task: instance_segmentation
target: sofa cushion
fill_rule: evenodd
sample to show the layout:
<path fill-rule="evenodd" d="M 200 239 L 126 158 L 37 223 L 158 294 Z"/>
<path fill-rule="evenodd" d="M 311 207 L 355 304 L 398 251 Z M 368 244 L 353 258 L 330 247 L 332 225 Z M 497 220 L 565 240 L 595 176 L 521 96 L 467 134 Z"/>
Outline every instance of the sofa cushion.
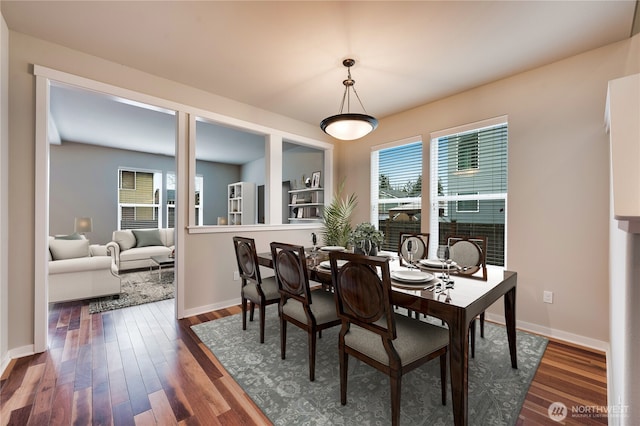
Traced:
<path fill-rule="evenodd" d="M 136 239 L 134 235 L 131 230 L 120 230 L 118 231 L 114 231 L 112 237 L 113 241 L 117 243 L 120 247 L 121 251 L 127 250 L 135 247 L 136 243 Z"/>
<path fill-rule="evenodd" d="M 161 233 L 164 240 L 164 245 L 168 247 L 174 246 L 174 229 L 172 228 L 166 228 L 161 230 Z"/>
<path fill-rule="evenodd" d="M 165 246 L 160 236 L 160 231 L 157 229 L 150 230 L 131 230 L 135 236 L 136 240 L 136 247 L 161 246 Z"/>
<path fill-rule="evenodd" d="M 78 240 L 85 239 L 83 235 L 77 234 L 79 233 L 74 232 L 73 234 L 65 235 L 57 235 L 54 237 L 55 239 L 66 240 Z"/>
<path fill-rule="evenodd" d="M 84 239 L 80 240 L 64 240 L 54 239 L 49 242 L 49 247 L 53 260 L 60 260 L 77 258 L 88 257 L 90 256 L 89 249 L 89 240 Z"/>
<path fill-rule="evenodd" d="M 72 273 L 85 271 L 104 270 L 109 270 L 111 267 L 112 260 L 110 256 L 94 256 L 96 257 L 91 257 L 68 259 L 51 262 L 49 264 L 49 275 L 67 273 Z"/>
<path fill-rule="evenodd" d="M 151 256 L 162 255 L 169 255 L 172 249 L 164 246 L 148 246 L 144 247 L 136 248 L 122 252 L 121 251 L 120 258 L 120 262 L 126 262 L 140 260 L 149 260 Z"/>

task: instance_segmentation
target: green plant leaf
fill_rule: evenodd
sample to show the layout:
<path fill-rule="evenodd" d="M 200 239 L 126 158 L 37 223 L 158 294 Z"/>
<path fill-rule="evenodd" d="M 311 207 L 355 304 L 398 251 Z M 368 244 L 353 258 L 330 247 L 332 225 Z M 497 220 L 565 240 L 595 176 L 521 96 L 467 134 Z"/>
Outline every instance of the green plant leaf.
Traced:
<path fill-rule="evenodd" d="M 346 247 L 349 241 L 349 237 L 351 232 L 351 216 L 357 205 L 357 196 L 352 193 L 345 199 L 341 198 L 344 187 L 344 180 L 340 185 L 331 203 L 325 207 L 323 212 L 324 224 L 324 228 L 322 234 L 325 244 L 331 246 L 341 246 Z"/>

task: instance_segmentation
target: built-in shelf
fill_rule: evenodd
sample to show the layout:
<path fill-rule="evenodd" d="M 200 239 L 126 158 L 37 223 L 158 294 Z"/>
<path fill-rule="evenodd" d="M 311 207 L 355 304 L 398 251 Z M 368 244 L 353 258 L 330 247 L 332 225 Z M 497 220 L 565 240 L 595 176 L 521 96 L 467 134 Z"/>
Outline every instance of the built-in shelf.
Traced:
<path fill-rule="evenodd" d="M 321 222 L 323 217 L 324 201 L 324 188 L 303 188 L 288 191 L 289 197 L 289 223 L 315 222 Z"/>
<path fill-rule="evenodd" d="M 256 187 L 255 183 L 249 182 L 236 182 L 228 185 L 228 214 L 227 221 L 228 225 L 256 224 Z"/>

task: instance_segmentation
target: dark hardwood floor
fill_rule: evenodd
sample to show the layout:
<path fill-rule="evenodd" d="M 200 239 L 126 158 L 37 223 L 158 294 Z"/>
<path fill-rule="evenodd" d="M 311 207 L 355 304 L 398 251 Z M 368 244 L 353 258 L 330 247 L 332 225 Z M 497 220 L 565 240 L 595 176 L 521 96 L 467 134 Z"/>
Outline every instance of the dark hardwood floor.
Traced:
<path fill-rule="evenodd" d="M 159 302 L 92 315 L 88 314 L 88 304 L 81 302 L 58 303 L 51 308 L 49 322 L 50 349 L 45 353 L 13 360 L 0 379 L 0 424 L 21 425 L 145 425 L 149 424 L 212 425 L 262 425 L 271 423 L 226 372 L 215 358 L 191 331 L 189 326 L 241 312 L 238 306 L 176 321 L 173 317 L 173 299 Z M 527 396 L 518 421 L 520 425 L 554 424 L 547 415 L 547 408 L 553 402 L 562 402 L 566 405 L 606 406 L 606 366 L 604 354 L 552 341 L 548 347 Z M 564 424 L 607 424 L 607 418 L 568 418 Z"/>

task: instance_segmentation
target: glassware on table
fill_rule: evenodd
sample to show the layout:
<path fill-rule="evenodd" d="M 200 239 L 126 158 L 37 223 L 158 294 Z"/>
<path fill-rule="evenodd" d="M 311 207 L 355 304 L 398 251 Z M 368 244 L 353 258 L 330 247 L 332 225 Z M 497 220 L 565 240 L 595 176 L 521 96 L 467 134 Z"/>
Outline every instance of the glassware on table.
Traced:
<path fill-rule="evenodd" d="M 408 264 L 410 269 L 414 267 L 413 261 L 414 249 L 413 245 L 413 241 L 409 238 L 406 242 L 407 242 L 406 247 L 408 258 Z"/>
<path fill-rule="evenodd" d="M 444 280 L 448 280 L 448 278 L 445 272 L 446 265 L 446 261 L 449 253 L 448 250 L 448 246 L 444 245 L 440 245 L 439 247 L 438 245 L 437 256 L 438 260 L 442 263 L 440 279 Z"/>
<path fill-rule="evenodd" d="M 372 248 L 372 244 L 371 240 L 367 239 L 365 240 L 363 240 L 361 244 L 361 248 L 364 254 L 368 256 L 370 255 Z"/>

